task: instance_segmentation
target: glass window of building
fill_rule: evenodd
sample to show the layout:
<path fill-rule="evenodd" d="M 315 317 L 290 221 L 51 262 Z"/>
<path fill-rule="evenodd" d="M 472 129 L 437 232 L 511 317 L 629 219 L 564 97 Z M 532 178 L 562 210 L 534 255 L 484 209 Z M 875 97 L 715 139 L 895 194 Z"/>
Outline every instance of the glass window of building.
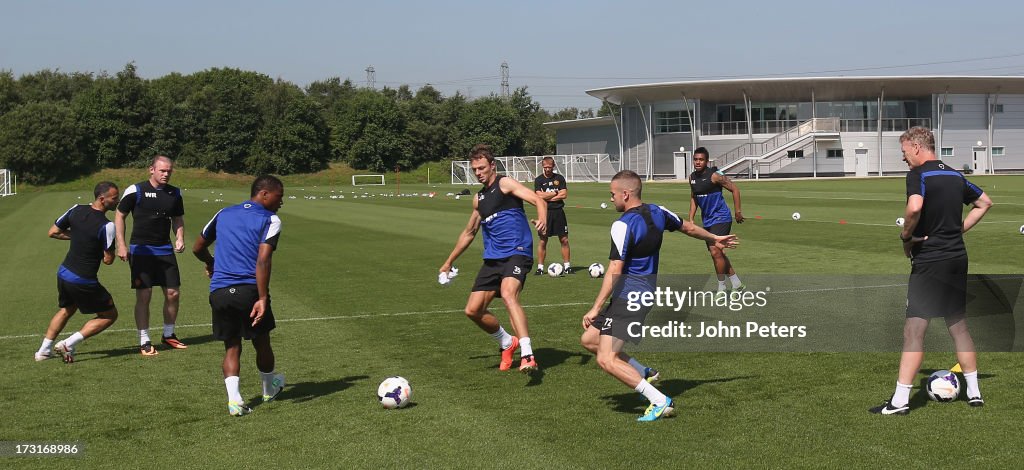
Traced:
<path fill-rule="evenodd" d="M 664 111 L 655 113 L 656 133 L 667 133 L 690 132 L 690 126 L 689 119 L 685 111 L 680 110 L 678 111 Z"/>

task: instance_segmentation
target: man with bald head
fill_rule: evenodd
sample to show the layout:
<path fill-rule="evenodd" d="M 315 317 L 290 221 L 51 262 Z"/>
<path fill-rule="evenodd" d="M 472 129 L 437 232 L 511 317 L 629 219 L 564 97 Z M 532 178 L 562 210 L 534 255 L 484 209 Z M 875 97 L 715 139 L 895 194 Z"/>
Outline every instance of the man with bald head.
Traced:
<path fill-rule="evenodd" d="M 136 292 L 135 318 L 140 337 L 140 353 L 144 356 L 153 356 L 158 354 L 149 337 L 149 308 L 153 286 L 162 286 L 165 298 L 163 313 L 164 320 L 162 343 L 173 349 L 187 349 L 186 345 L 177 339 L 174 329 L 178 313 L 180 276 L 175 254 L 184 252 L 184 214 L 183 203 L 180 189 L 169 184 L 173 169 L 173 161 L 168 157 L 160 155 L 154 157 L 149 168 L 150 179 L 128 187 L 122 196 L 115 215 L 116 238 L 118 243 L 117 256 L 131 265 L 131 286 Z M 129 213 L 133 216 L 133 225 L 130 245 L 125 243 L 125 218 Z M 172 246 L 169 235 L 173 231 L 175 240 Z"/>

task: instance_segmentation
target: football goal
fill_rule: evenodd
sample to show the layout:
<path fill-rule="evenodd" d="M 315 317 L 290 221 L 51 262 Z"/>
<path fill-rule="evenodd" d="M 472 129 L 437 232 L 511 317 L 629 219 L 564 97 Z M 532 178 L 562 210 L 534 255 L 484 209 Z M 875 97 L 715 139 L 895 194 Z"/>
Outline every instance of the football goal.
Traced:
<path fill-rule="evenodd" d="M 620 161 L 611 159 L 608 154 L 575 154 L 571 155 L 550 155 L 555 161 L 555 172 L 564 176 L 568 182 L 607 182 L 620 168 Z M 532 182 L 534 178 L 542 173 L 541 166 L 544 156 L 504 156 L 495 158 L 496 168 L 499 173 L 509 176 L 521 182 Z M 472 170 L 470 160 L 453 161 L 451 165 L 451 184 L 474 184 L 478 182 Z"/>
<path fill-rule="evenodd" d="M 4 169 L 0 169 L 0 197 L 11 196 L 17 194 L 17 180 L 15 175 L 10 170 Z"/>
<path fill-rule="evenodd" d="M 377 185 L 381 186 L 385 185 L 385 178 L 383 174 L 366 174 L 362 175 L 352 175 L 352 186 Z"/>

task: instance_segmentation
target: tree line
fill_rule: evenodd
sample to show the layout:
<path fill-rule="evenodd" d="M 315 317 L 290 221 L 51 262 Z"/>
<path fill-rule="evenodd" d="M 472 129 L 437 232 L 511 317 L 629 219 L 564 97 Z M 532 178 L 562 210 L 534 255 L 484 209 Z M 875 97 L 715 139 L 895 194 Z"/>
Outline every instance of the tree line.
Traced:
<path fill-rule="evenodd" d="M 266 173 L 286 174 L 314 172 L 326 168 L 330 162 L 344 162 L 356 169 L 378 172 L 414 168 L 423 163 L 464 156 L 475 143 L 486 142 L 502 155 L 535 155 L 554 153 L 554 134 L 542 126 L 543 122 L 593 116 L 593 111 L 568 108 L 549 114 L 522 87 L 505 99 L 494 95 L 472 99 L 458 93 L 447 97 L 429 85 L 414 91 L 407 85 L 379 90 L 354 86 L 351 81 L 332 78 L 312 83 L 305 88 L 255 72 L 229 68 L 214 68 L 187 75 L 174 73 L 155 79 L 141 79 L 133 62 L 114 75 L 44 70 L 15 78 L 11 71 L 0 71 L 0 168 L 13 169 L 22 181 L 38 185 L 73 179 L 96 169 L 146 166 L 154 155 L 170 155 L 179 167 L 191 167 L 233 173 L 261 174 Z"/>

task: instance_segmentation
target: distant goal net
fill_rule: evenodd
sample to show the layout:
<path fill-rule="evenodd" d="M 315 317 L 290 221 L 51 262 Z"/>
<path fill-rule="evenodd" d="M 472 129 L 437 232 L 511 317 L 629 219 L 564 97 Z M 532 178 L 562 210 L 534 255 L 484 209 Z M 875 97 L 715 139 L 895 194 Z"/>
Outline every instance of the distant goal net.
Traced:
<path fill-rule="evenodd" d="M 550 155 L 555 163 L 555 172 L 565 177 L 567 182 L 608 182 L 620 168 L 620 162 L 611 158 L 608 154 L 574 154 L 572 155 Z M 531 182 L 543 171 L 541 166 L 544 156 L 503 156 L 495 158 L 496 168 L 499 173 L 509 176 L 521 182 Z M 452 161 L 451 168 L 451 184 L 474 184 L 478 182 L 472 170 L 470 161 Z"/>
<path fill-rule="evenodd" d="M 15 175 L 10 170 L 4 169 L 0 169 L 0 197 L 11 196 L 17 194 L 17 180 Z"/>
<path fill-rule="evenodd" d="M 361 175 L 352 175 L 352 186 L 381 186 L 385 185 L 385 176 L 382 174 L 365 174 Z"/>

